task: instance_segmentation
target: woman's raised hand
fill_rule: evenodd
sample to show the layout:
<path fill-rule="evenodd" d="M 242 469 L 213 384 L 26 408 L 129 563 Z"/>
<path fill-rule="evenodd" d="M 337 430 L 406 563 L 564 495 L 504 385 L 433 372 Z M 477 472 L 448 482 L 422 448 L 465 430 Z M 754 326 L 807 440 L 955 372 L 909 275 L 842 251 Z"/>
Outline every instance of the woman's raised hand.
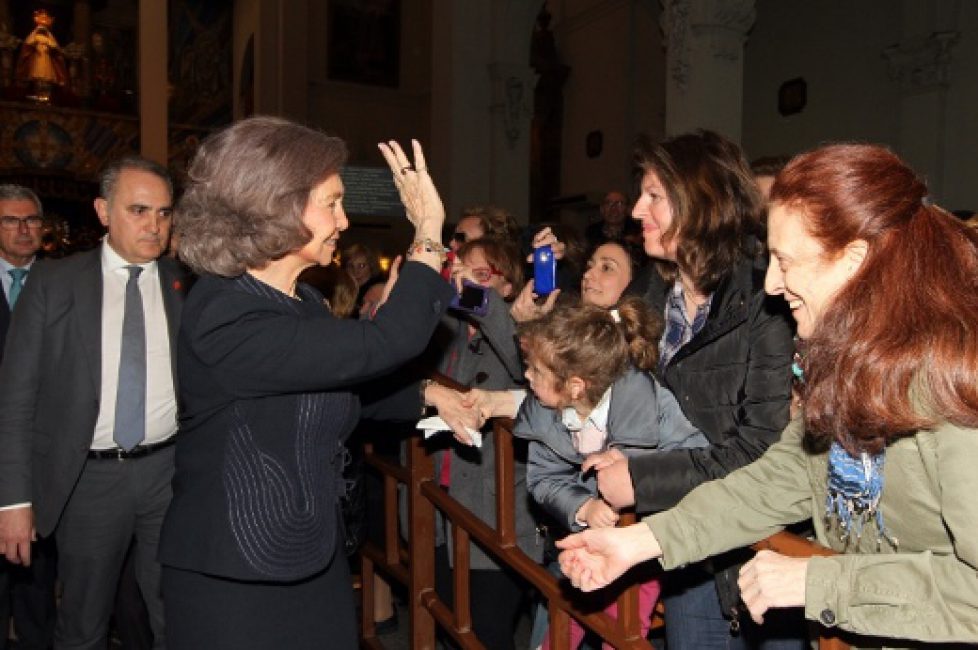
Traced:
<path fill-rule="evenodd" d="M 418 238 L 422 239 L 426 238 L 439 243 L 445 218 L 445 210 L 441 199 L 429 173 L 422 148 L 418 141 L 412 140 L 414 162 L 411 161 L 396 141 L 392 140 L 386 143 L 379 143 L 378 147 L 391 169 L 394 181 L 406 210 L 407 216 L 416 229 Z"/>
<path fill-rule="evenodd" d="M 546 245 L 550 245 L 553 251 L 555 259 L 559 260 L 563 258 L 566 250 L 566 245 L 559 241 L 548 225 L 533 235 L 531 247 L 535 249 Z M 527 262 L 533 262 L 533 256 L 532 254 L 527 257 Z"/>
<path fill-rule="evenodd" d="M 518 323 L 537 319 L 552 311 L 556 300 L 560 293 L 559 288 L 550 293 L 542 304 L 537 304 L 538 295 L 534 293 L 534 280 L 530 279 L 525 285 L 514 301 L 510 309 L 511 317 Z"/>

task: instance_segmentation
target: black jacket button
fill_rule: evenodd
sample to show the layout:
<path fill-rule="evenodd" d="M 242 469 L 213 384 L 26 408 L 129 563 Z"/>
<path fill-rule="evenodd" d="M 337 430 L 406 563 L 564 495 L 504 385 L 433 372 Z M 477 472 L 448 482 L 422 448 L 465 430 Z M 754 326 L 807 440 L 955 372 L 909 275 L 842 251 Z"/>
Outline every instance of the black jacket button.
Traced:
<path fill-rule="evenodd" d="M 833 611 L 829 609 L 823 609 L 819 616 L 821 621 L 825 625 L 830 626 L 834 624 L 836 620 L 836 618 Z"/>

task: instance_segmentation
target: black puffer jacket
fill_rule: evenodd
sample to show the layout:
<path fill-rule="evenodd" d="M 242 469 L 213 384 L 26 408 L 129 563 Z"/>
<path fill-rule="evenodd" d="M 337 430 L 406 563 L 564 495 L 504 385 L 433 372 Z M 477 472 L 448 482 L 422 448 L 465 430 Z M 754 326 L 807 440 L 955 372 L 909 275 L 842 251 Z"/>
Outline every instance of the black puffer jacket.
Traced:
<path fill-rule="evenodd" d="M 779 297 L 767 297 L 763 291 L 764 263 L 744 260 L 721 282 L 714 294 L 708 319 L 701 331 L 672 358 L 658 379 L 673 392 L 688 420 L 705 434 L 712 444 L 702 449 L 681 449 L 629 458 L 629 468 L 634 486 L 638 513 L 645 514 L 669 509 L 700 483 L 722 477 L 760 457 L 769 446 L 778 440 L 789 419 L 793 328 L 785 302 Z M 725 612 L 736 602 L 736 574 L 723 575 L 723 570 L 737 565 L 737 557 L 729 556 L 712 559 Z M 654 273 L 645 297 L 658 313 L 663 313 L 670 286 Z"/>

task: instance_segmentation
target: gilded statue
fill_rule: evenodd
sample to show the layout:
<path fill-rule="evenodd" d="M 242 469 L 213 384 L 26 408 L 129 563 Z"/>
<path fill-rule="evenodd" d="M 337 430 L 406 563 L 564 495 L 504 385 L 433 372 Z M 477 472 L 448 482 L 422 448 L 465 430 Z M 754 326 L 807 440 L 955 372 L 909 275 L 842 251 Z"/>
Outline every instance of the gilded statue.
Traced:
<path fill-rule="evenodd" d="M 22 44 L 17 64 L 16 77 L 18 82 L 25 85 L 33 85 L 34 93 L 31 97 L 40 101 L 49 101 L 53 86 L 65 86 L 69 80 L 62 50 L 50 29 L 55 19 L 44 9 L 38 9 L 33 14 L 35 28 Z"/>

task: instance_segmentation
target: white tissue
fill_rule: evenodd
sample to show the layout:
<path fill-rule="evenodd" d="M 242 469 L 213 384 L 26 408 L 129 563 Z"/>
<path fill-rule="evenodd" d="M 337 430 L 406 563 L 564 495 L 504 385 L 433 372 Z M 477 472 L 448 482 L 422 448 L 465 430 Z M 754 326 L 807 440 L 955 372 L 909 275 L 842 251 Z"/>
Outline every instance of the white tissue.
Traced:
<path fill-rule="evenodd" d="M 451 429 L 440 416 L 432 416 L 418 421 L 417 428 L 424 432 L 423 436 L 426 439 L 437 433 L 445 431 L 451 431 Z M 474 447 L 482 448 L 482 435 L 479 431 L 466 427 L 466 431 L 472 439 Z"/>

